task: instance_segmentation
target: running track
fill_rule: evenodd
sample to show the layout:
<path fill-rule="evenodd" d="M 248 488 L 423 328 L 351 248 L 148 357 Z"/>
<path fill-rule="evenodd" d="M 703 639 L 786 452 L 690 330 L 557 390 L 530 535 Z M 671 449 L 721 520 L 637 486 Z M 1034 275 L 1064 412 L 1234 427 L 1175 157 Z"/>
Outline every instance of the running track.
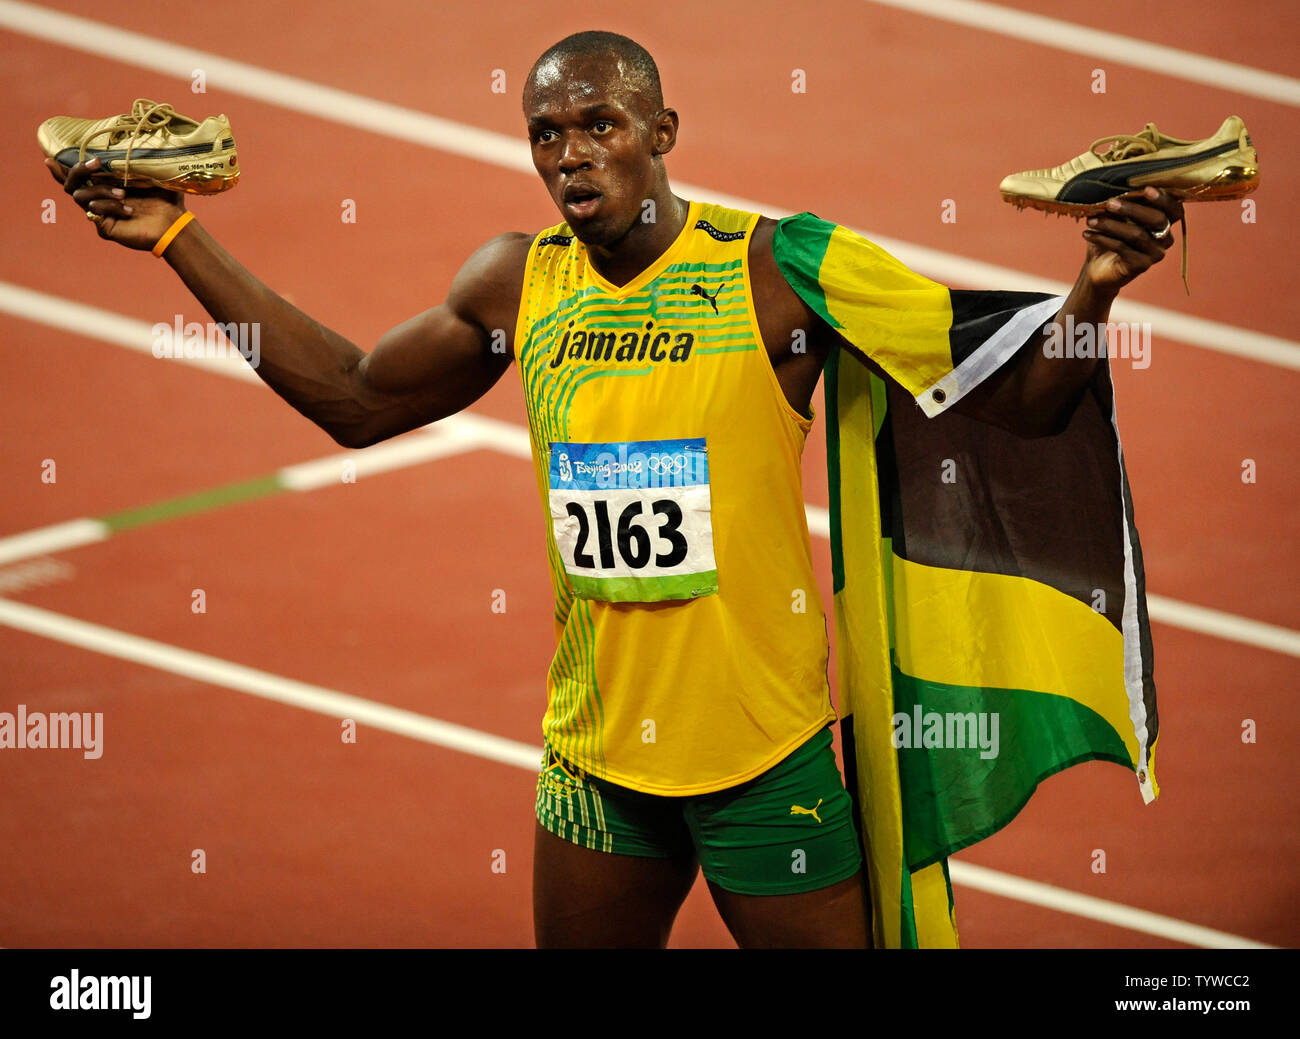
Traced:
<path fill-rule="evenodd" d="M 1061 162 L 1107 131 L 1136 131 L 1149 119 L 1176 136 L 1204 136 L 1231 112 L 1247 119 L 1265 171 L 1254 224 L 1233 204 L 1190 209 L 1192 297 L 1184 296 L 1174 256 L 1127 295 L 1155 312 L 1151 367 L 1115 369 L 1120 414 L 1152 594 L 1161 707 L 1160 802 L 1144 809 L 1131 774 L 1094 763 L 1050 779 L 1011 827 L 959 857 L 958 922 L 966 946 L 1144 946 L 1300 942 L 1295 896 L 1298 576 L 1294 401 L 1300 388 L 1292 244 L 1299 154 L 1295 5 L 1145 5 L 1146 21 L 1116 0 L 1090 4 L 1091 27 L 1176 51 L 1068 48 L 1078 33 L 1016 19 L 1017 11 L 1073 19 L 1074 4 L 956 5 L 997 32 L 889 4 L 844 0 L 819 5 L 817 20 L 784 5 L 605 4 L 595 27 L 559 4 L 439 6 L 396 0 L 314 3 L 298 14 L 247 0 L 196 9 L 138 0 L 105 25 L 102 4 L 0 5 L 1 146 L 10 190 L 0 261 L 4 377 L 0 594 L 0 710 L 103 711 L 106 749 L 98 761 L 67 751 L 0 756 L 0 946 L 517 946 L 531 943 L 532 747 L 537 745 L 552 626 L 532 466 L 516 452 L 523 407 L 514 370 L 473 411 L 495 423 L 410 435 L 407 456 L 345 484 L 336 446 L 255 382 L 121 348 L 153 321 L 207 320 L 163 264 L 100 244 L 40 166 L 33 130 L 45 116 L 123 111 L 137 95 L 231 116 L 247 173 L 235 194 L 193 206 L 206 225 L 263 280 L 367 349 L 387 327 L 440 300 L 457 266 L 488 235 L 554 222 L 546 193 L 492 134 L 520 137 L 519 90 L 530 61 L 549 43 L 578 28 L 613 27 L 649 46 L 684 125 L 669 167 L 675 180 L 785 211 L 807 209 L 869 232 L 950 283 L 986 287 L 996 268 L 1069 283 L 1081 257 L 1076 225 L 1007 208 L 994 189 L 1006 171 Z M 731 945 L 700 884 L 678 920 L 675 946 Z M 113 517 L 120 531 L 93 542 L 14 543 L 12 536 L 77 519 Z M 303 112 L 322 86 L 357 98 L 342 122 Z M 815 433 L 807 453 L 807 501 L 825 507 L 824 452 Z M 252 480 L 322 457 L 300 492 Z M 364 98 L 451 121 L 452 127 L 376 118 Z M 227 500 L 187 500 L 128 522 L 119 513 L 234 484 Z M 205 53 L 195 62 L 112 35 L 122 30 Z M 1241 62 L 1273 77 L 1221 76 L 1189 54 Z M 1256 622 L 1192 624 L 1181 603 Z M 341 743 L 339 717 L 362 712 L 357 744 Z M 826 539 L 814 537 L 820 580 L 830 588 Z M 189 94 L 190 71 L 208 66 L 207 95 Z M 408 713 L 328 700 L 333 690 Z M 89 18 L 74 34 L 48 11 Z M 808 93 L 791 93 L 794 68 L 806 70 Z M 1091 92 L 1093 68 L 1106 70 L 1107 93 Z M 39 219 L 44 198 L 56 198 L 56 223 Z M 56 460 L 57 483 L 40 482 L 43 460 Z M 195 848 L 207 853 L 206 875 L 189 870 Z M 340 221 L 342 200 L 356 201 L 357 223 Z M 491 92 L 493 69 L 506 71 L 506 94 Z M 1258 482 L 1241 482 L 1245 458 L 1255 459 Z M 1258 742 L 1242 743 L 1243 719 L 1255 721 Z M 193 590 L 205 591 L 207 613 L 191 612 Z M 940 221 L 944 199 L 956 202 L 957 222 Z"/>

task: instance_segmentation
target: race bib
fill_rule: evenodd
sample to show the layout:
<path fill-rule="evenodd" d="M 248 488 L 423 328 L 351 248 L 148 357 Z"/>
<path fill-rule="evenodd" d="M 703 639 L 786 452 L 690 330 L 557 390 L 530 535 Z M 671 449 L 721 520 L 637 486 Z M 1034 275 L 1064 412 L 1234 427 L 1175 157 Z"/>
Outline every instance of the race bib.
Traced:
<path fill-rule="evenodd" d="M 715 593 L 718 586 L 711 525 L 711 498 L 706 444 L 703 438 L 603 443 L 553 442 L 550 447 L 549 502 L 556 543 L 572 588 L 579 597 L 613 602 L 651 602 L 688 599 Z"/>

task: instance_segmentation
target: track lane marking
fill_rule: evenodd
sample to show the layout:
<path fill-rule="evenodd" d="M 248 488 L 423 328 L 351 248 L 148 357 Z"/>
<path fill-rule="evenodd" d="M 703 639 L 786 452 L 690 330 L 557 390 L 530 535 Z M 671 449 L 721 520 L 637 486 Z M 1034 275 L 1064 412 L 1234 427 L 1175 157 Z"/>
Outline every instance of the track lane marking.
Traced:
<path fill-rule="evenodd" d="M 208 83 L 240 96 L 367 132 L 404 141 L 537 177 L 524 138 L 497 133 L 125 30 L 103 23 L 11 0 L 0 0 L 0 25 L 15 32 L 103 58 L 177 77 L 188 83 L 194 68 L 203 67 Z M 1300 343 L 1120 298 L 1111 311 L 1116 322 L 1151 322 L 1161 333 L 1181 343 L 1300 371 Z M 865 236 L 911 268 L 941 283 L 989 289 L 1020 289 L 1067 295 L 1071 285 L 864 231 Z M 781 217 L 792 214 L 792 210 L 677 181 L 674 188 L 685 196 L 710 199 L 725 206 Z"/>
<path fill-rule="evenodd" d="M 33 557 L 56 553 L 99 541 L 109 536 L 109 531 L 101 521 L 85 518 L 56 524 L 13 535 L 0 539 L 0 566 Z"/>
<path fill-rule="evenodd" d="M 1283 627 L 1241 617 L 1219 610 L 1180 601 L 1148 592 L 1147 599 L 1149 616 L 1152 620 L 1193 632 L 1204 634 L 1300 658 L 1300 632 Z"/>
<path fill-rule="evenodd" d="M 302 682 L 0 597 L 0 624 L 9 628 L 215 686 L 332 717 L 351 718 L 370 727 L 536 773 L 540 767 L 542 748 L 310 683 Z M 1271 948 L 1254 940 L 978 866 L 953 859 L 950 873 L 955 883 L 1020 901 L 1193 945 L 1234 948 Z"/>
<path fill-rule="evenodd" d="M 535 771 L 539 768 L 542 751 L 529 745 L 374 701 L 266 672 L 9 600 L 0 598 L 0 623 L 11 628 L 190 679 L 333 717 L 351 718 L 371 727 L 479 757 Z"/>
<path fill-rule="evenodd" d="M 872 3 L 970 27 L 1053 48 L 1132 67 L 1286 105 L 1300 106 L 1300 80 L 1252 67 L 1063 20 L 979 0 L 865 0 Z"/>
<path fill-rule="evenodd" d="M 954 879 L 958 883 L 967 883 L 967 886 L 978 886 L 978 884 L 971 884 L 969 878 L 966 880 L 958 879 L 958 868 L 962 874 L 967 874 L 967 871 L 972 870 L 982 870 L 984 867 L 970 866 L 969 863 L 960 863 L 955 861 L 953 862 L 954 872 Z M 1208 931 L 1208 928 L 1199 928 L 1199 930 L 1207 932 L 1206 934 L 1222 935 L 1222 932 Z M 1288 343 L 1279 339 L 1278 343 L 1282 343 L 1283 346 L 1294 347 L 1294 343 Z M 1050 891 L 1063 891 L 1059 888 L 1049 888 L 1049 886 L 1038 886 L 1047 889 Z M 809 506 L 810 514 L 810 521 L 813 520 L 813 514 L 814 506 Z M 471 157 L 476 157 L 476 159 L 481 159 L 482 155 L 472 155 Z M 750 204 L 750 208 L 758 208 L 754 204 Z M 957 261 L 962 261 L 962 257 L 956 257 Z M 1134 912 L 1140 913 L 1144 910 L 1134 910 Z M 1226 938 L 1233 938 L 1235 937 L 1227 934 Z M 985 873 L 992 874 L 994 871 L 985 871 Z M 4 7 L 12 7 L 12 5 L 4 4 Z M 1017 272 L 1007 272 L 1018 276 Z M 1201 607 L 1191 607 L 1191 609 L 1201 609 Z M 533 769 L 534 765 L 528 765 L 529 769 Z M 55 40 L 56 43 L 61 43 L 63 40 Z M 1014 880 L 1018 880 L 1022 878 L 1010 878 Z M 991 5 L 984 5 L 984 7 L 991 7 Z M 1288 367 L 1295 367 L 1295 365 L 1288 365 Z M 525 448 L 526 446 L 526 432 L 525 434 Z M 1257 945 L 1257 943 L 1247 943 L 1253 945 Z M 769 210 L 775 207 L 767 207 Z M 529 167 L 528 173 L 532 172 Z M 880 242 L 879 238 L 874 240 Z M 1033 882 L 1022 882 L 1032 884 Z M 1099 902 L 1102 900 L 1091 900 Z M 73 521 L 74 524 L 79 522 L 77 521 Z M 1068 896 L 1070 892 L 1065 892 Z M 1185 925 L 1191 927 L 1194 925 Z M 1220 615 L 1223 616 L 1231 616 L 1229 615 Z M 22 5 L 22 7 L 26 7 L 26 5 Z M 472 129 L 472 127 L 468 127 L 468 129 Z M 513 438 L 511 438 L 511 442 L 513 442 Z M 1147 914 L 1151 916 L 1155 914 Z M 1208 612 L 1215 612 L 1213 611 L 1205 611 Z M 1086 896 L 1078 896 L 1081 897 L 1088 897 Z"/>
<path fill-rule="evenodd" d="M 956 859 L 949 859 L 950 874 L 954 883 L 979 891 L 1155 935 L 1190 945 L 1210 948 L 1265 949 L 1278 947 L 1122 904 L 1035 881 Z"/>
<path fill-rule="evenodd" d="M 337 482 L 343 460 L 355 460 L 358 477 L 400 468 L 466 450 L 488 448 L 523 459 L 531 458 L 530 438 L 525 426 L 463 411 L 413 433 L 357 452 L 346 451 L 284 468 L 276 477 L 304 490 Z M 145 322 L 0 282 L 0 310 L 21 318 L 152 355 L 152 327 Z M 1153 621 L 1300 658 L 1300 632 L 1148 592 L 1148 612 Z M 101 527 L 113 517 L 85 518 L 0 538 L 0 564 L 91 543 L 109 535 Z M 163 363 L 182 363 L 231 378 L 266 387 L 243 358 L 234 352 L 223 357 L 178 358 Z M 811 534 L 830 538 L 829 512 L 823 507 L 805 504 Z M 444 437 L 445 441 L 419 441 L 419 437 Z"/>

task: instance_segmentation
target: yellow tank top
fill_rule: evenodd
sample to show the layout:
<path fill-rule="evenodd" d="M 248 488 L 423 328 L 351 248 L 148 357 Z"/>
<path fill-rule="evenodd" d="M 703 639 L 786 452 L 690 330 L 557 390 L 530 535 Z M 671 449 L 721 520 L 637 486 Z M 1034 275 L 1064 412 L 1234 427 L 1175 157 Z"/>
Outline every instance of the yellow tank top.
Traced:
<path fill-rule="evenodd" d="M 617 288 L 594 270 L 582 244 L 563 223 L 539 233 L 530 250 L 515 336 L 555 591 L 556 653 L 549 671 L 544 737 L 557 754 L 598 778 L 652 794 L 703 794 L 742 783 L 774 765 L 836 716 L 829 701 L 826 624 L 814 576 L 802 491 L 802 451 L 811 422 L 791 408 L 776 378 L 754 316 L 747 252 L 757 215 L 692 201 L 683 231 L 662 256 L 628 284 Z"/>

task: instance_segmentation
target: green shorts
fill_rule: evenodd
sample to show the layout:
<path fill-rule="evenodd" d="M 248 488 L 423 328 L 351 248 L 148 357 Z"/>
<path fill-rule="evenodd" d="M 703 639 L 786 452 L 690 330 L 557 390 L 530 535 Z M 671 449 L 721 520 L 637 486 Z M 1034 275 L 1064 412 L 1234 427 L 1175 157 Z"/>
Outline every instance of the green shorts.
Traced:
<path fill-rule="evenodd" d="M 728 892 L 750 895 L 794 894 L 821 889 L 851 877 L 861 868 L 862 858 L 850 800 L 833 752 L 830 728 L 823 729 L 773 768 L 744 784 L 706 795 L 675 797 L 646 794 L 596 779 L 558 758 L 548 746 L 538 783 L 536 813 L 544 829 L 577 845 L 608 853 L 663 858 L 697 856 L 706 878 Z"/>

